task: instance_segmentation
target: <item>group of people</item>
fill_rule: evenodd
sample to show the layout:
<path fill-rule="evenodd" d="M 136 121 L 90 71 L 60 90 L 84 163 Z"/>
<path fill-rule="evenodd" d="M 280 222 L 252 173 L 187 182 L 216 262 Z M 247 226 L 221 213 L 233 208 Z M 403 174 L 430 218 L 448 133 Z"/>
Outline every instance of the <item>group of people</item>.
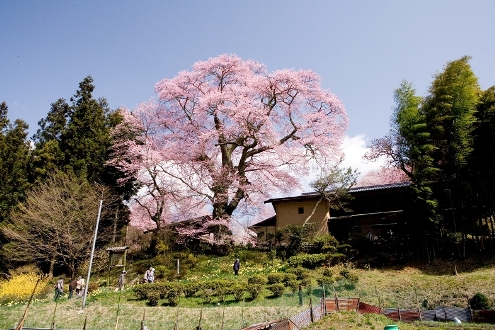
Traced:
<path fill-rule="evenodd" d="M 76 297 L 82 297 L 85 289 L 85 279 L 80 275 L 77 279 L 73 279 L 69 285 L 69 292 L 68 299 L 71 299 L 75 291 Z M 55 300 L 58 300 L 63 294 L 64 279 L 61 276 L 55 285 Z M 154 283 L 155 277 L 154 273 L 156 268 L 150 267 L 146 271 L 144 275 L 144 283 Z M 122 290 L 124 288 L 125 278 L 125 274 L 127 273 L 124 269 L 120 275 L 118 281 L 118 290 Z M 240 263 L 239 259 L 236 259 L 233 265 L 233 270 L 235 275 L 238 275 L 240 267 Z"/>
<path fill-rule="evenodd" d="M 75 292 L 76 297 L 82 297 L 83 294 L 85 289 L 85 282 L 84 277 L 80 276 L 77 279 L 73 279 L 69 284 L 69 292 L 68 299 L 71 299 Z M 64 281 L 63 277 L 60 277 L 57 281 L 55 285 L 55 295 L 54 299 L 57 300 L 63 295 L 64 285 Z"/>

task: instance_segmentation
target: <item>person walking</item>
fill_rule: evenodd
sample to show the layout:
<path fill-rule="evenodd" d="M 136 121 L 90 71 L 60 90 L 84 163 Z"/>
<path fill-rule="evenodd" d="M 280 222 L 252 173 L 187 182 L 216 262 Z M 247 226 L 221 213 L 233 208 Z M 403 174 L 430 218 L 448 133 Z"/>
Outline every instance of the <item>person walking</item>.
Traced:
<path fill-rule="evenodd" d="M 75 290 L 76 290 L 77 286 L 77 284 L 78 280 L 74 279 L 70 282 L 69 287 L 69 292 L 68 299 L 71 299 Z"/>
<path fill-rule="evenodd" d="M 128 273 L 124 270 L 123 270 L 119 277 L 118 282 L 118 288 L 120 291 L 123 290 L 125 281 L 125 274 Z"/>
<path fill-rule="evenodd" d="M 60 277 L 58 281 L 56 282 L 55 287 L 55 295 L 54 300 L 57 301 L 63 294 L 63 277 Z"/>
<path fill-rule="evenodd" d="M 233 266 L 234 273 L 237 277 L 240 267 L 240 262 L 238 258 L 237 258 L 234 263 Z"/>

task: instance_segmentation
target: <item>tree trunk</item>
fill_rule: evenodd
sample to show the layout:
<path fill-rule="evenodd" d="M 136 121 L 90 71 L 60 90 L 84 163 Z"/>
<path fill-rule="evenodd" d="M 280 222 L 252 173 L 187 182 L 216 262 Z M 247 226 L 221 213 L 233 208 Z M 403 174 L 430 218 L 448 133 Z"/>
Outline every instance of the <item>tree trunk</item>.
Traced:
<path fill-rule="evenodd" d="M 490 219 L 491 231 L 491 240 L 493 240 L 495 236 L 495 231 L 493 217 L 493 213 L 492 213 L 489 218 Z"/>
<path fill-rule="evenodd" d="M 52 256 L 50 260 L 50 264 L 48 276 L 51 277 L 53 277 L 54 269 L 55 259 L 56 258 Z"/>
<path fill-rule="evenodd" d="M 484 244 L 484 238 L 483 227 L 483 223 L 481 217 L 479 217 L 478 220 L 480 228 L 480 250 L 483 251 L 485 249 Z"/>
<path fill-rule="evenodd" d="M 318 206 L 323 199 L 323 197 L 322 195 L 314 207 L 311 214 L 306 218 L 302 226 L 305 226 L 309 220 L 314 214 Z"/>
<path fill-rule="evenodd" d="M 120 207 L 120 203 L 119 203 L 116 208 L 114 217 L 113 228 L 112 237 L 111 241 L 114 245 L 116 241 L 117 231 L 117 226 L 119 211 Z"/>

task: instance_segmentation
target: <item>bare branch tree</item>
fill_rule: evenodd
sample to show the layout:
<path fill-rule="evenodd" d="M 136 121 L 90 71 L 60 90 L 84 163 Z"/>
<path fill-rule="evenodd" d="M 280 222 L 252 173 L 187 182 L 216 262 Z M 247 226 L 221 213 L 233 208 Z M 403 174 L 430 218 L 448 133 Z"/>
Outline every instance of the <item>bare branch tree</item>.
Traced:
<path fill-rule="evenodd" d="M 100 199 L 104 199 L 106 203 L 113 202 L 108 200 L 110 195 L 105 187 L 100 185 L 91 185 L 84 179 L 72 178 L 61 172 L 56 172 L 42 184 L 29 192 L 26 201 L 18 206 L 18 210 L 12 214 L 11 221 L 0 229 L 10 242 L 4 246 L 3 253 L 13 262 L 35 262 L 40 266 L 49 264 L 49 274 L 53 275 L 54 265 L 65 267 L 72 276 L 77 268 L 89 255 Z M 107 242 L 112 226 L 112 215 L 108 213 L 112 210 L 103 208 L 102 213 L 102 225 L 97 236 L 100 242 Z M 105 220 L 110 223 L 105 226 Z"/>

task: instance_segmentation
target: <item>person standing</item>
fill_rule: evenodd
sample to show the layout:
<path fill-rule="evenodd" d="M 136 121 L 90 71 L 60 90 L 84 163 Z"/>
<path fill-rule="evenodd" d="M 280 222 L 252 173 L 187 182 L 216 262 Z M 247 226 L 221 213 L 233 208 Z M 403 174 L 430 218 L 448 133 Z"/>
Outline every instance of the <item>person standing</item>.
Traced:
<path fill-rule="evenodd" d="M 63 294 L 63 277 L 60 277 L 58 281 L 56 282 L 55 287 L 55 295 L 54 300 L 57 301 Z"/>
<path fill-rule="evenodd" d="M 154 283 L 154 277 L 155 279 L 154 273 L 155 269 L 151 267 L 150 266 L 150 271 L 148 275 L 148 283 Z"/>
<path fill-rule="evenodd" d="M 120 291 L 124 288 L 125 278 L 125 274 L 128 273 L 124 270 L 123 270 L 119 277 L 118 282 L 118 288 Z"/>
<path fill-rule="evenodd" d="M 76 290 L 77 286 L 77 284 L 78 280 L 74 279 L 70 282 L 69 287 L 69 292 L 68 299 L 71 299 L 75 290 Z"/>
<path fill-rule="evenodd" d="M 234 273 L 237 277 L 240 267 L 240 262 L 238 258 L 235 261 L 233 267 Z"/>
<path fill-rule="evenodd" d="M 154 273 L 155 269 L 153 267 L 149 267 L 148 271 L 147 269 L 144 275 L 144 279 L 145 283 L 153 283 L 154 281 Z"/>
<path fill-rule="evenodd" d="M 81 276 L 80 276 L 78 281 L 77 282 L 76 291 L 77 297 L 82 297 L 83 294 L 85 289 L 85 281 L 83 277 Z"/>

